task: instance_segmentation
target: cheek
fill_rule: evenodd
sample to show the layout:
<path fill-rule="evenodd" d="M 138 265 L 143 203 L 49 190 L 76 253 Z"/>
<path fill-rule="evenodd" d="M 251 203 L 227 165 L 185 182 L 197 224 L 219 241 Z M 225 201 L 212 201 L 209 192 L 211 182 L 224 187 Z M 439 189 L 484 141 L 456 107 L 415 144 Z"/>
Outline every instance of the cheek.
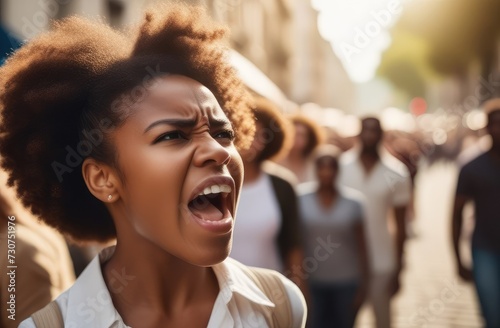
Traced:
<path fill-rule="evenodd" d="M 337 171 L 330 168 L 322 168 L 317 171 L 318 178 L 323 181 L 331 181 L 335 179 Z"/>
<path fill-rule="evenodd" d="M 331 172 L 325 171 L 320 171 L 318 174 L 319 179 L 323 181 L 327 181 L 331 180 L 332 177 Z"/>
<path fill-rule="evenodd" d="M 300 146 L 302 147 L 306 145 L 307 143 L 307 137 L 301 134 L 297 134 L 295 137 L 295 144 L 296 146 Z"/>
<path fill-rule="evenodd" d="M 373 134 L 367 133 L 361 136 L 361 140 L 365 142 L 366 143 L 373 143 L 375 140 L 375 136 Z"/>
<path fill-rule="evenodd" d="M 143 219 L 147 222 L 167 216 L 171 216 L 178 212 L 179 203 L 184 181 L 190 162 L 190 157 L 180 152 L 163 152 L 140 152 L 135 154 L 125 165 L 125 170 L 124 174 L 126 177 L 125 192 L 127 196 L 129 211 L 136 217 Z"/>

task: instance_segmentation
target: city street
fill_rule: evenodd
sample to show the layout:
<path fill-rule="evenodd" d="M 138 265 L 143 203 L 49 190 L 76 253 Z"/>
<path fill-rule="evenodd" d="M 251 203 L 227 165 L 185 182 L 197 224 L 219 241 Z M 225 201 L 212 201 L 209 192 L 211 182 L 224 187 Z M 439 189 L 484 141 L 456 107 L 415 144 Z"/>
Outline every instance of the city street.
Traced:
<path fill-rule="evenodd" d="M 393 327 L 433 327 L 437 328 L 480 327 L 482 322 L 476 300 L 476 296 L 472 285 L 461 282 L 457 277 L 454 271 L 454 260 L 450 232 L 451 228 L 450 219 L 451 206 L 457 173 L 457 167 L 452 163 L 439 163 L 429 168 L 422 168 L 417 177 L 417 185 L 415 205 L 416 213 L 414 228 L 416 236 L 408 241 L 406 250 L 407 258 L 406 270 L 402 279 L 402 289 L 393 302 Z M 375 327 L 371 312 L 365 306 L 359 315 L 356 327 Z M 467 227 L 467 231 L 471 230 L 470 222 L 466 222 Z M 468 247 L 464 244 L 464 250 Z"/>

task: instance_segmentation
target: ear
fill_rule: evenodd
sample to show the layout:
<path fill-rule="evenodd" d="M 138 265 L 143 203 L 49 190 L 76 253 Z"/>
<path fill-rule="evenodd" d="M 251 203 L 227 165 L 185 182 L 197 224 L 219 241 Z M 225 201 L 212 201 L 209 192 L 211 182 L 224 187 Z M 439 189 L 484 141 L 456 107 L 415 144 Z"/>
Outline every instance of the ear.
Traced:
<path fill-rule="evenodd" d="M 112 203 L 119 199 L 119 193 L 120 181 L 116 173 L 112 168 L 92 158 L 86 158 L 83 163 L 82 168 L 82 175 L 89 191 L 98 199 L 105 203 Z"/>

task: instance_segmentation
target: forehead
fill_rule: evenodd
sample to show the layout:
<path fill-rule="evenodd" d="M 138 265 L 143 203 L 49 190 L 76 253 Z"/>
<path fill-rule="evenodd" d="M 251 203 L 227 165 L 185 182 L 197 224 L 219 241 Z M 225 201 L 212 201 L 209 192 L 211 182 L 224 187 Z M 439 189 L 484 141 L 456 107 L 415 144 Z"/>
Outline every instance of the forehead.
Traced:
<path fill-rule="evenodd" d="M 335 164 L 337 164 L 337 158 L 334 157 L 329 155 L 324 155 L 326 156 L 322 156 L 316 159 L 316 162 L 318 166 L 324 166 L 322 165 L 329 166 Z"/>
<path fill-rule="evenodd" d="M 362 127 L 365 131 L 367 129 L 374 130 L 381 130 L 380 122 L 376 119 L 364 119 L 362 122 Z"/>
<path fill-rule="evenodd" d="M 301 122 L 294 122 L 294 126 L 296 131 L 304 132 L 308 132 L 309 128 L 307 125 Z"/>
<path fill-rule="evenodd" d="M 134 116 L 155 115 L 160 115 L 171 114 L 179 118 L 195 118 L 206 117 L 210 118 L 227 119 L 213 93 L 207 88 L 197 81 L 185 76 L 177 75 L 170 75 L 168 76 L 158 77 L 147 90 L 142 100 L 135 105 L 135 111 Z"/>

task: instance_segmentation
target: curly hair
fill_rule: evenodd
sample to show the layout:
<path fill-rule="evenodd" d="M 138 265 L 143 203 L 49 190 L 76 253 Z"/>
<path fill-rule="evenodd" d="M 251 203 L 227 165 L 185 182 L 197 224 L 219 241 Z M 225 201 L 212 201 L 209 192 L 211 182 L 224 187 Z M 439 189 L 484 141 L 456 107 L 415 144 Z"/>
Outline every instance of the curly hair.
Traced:
<path fill-rule="evenodd" d="M 260 96 L 254 96 L 254 115 L 256 119 L 262 126 L 263 131 L 260 132 L 261 136 L 255 136 L 264 138 L 264 147 L 255 159 L 256 162 L 261 163 L 266 160 L 272 160 L 276 161 L 285 156 L 291 146 L 293 139 L 292 129 L 291 125 L 274 103 Z"/>
<path fill-rule="evenodd" d="M 132 104 L 141 100 L 156 77 L 168 74 L 180 74 L 196 80 L 211 90 L 232 123 L 235 131 L 237 148 L 245 148 L 250 144 L 255 129 L 251 108 L 251 98 L 225 57 L 227 49 L 222 41 L 227 29 L 212 22 L 202 8 L 177 4 L 157 5 L 146 12 L 143 22 L 132 35 L 121 33 L 100 22 L 74 17 L 57 22 L 52 30 L 33 39 L 16 52 L 0 70 L 0 141 L 1 165 L 9 174 L 8 184 L 16 188 L 17 194 L 25 206 L 46 223 L 75 239 L 106 241 L 116 236 L 114 223 L 104 204 L 92 196 L 88 190 L 81 173 L 82 161 L 89 156 L 108 164 L 116 164 L 117 155 L 108 137 L 113 128 L 119 127 L 131 114 Z"/>

